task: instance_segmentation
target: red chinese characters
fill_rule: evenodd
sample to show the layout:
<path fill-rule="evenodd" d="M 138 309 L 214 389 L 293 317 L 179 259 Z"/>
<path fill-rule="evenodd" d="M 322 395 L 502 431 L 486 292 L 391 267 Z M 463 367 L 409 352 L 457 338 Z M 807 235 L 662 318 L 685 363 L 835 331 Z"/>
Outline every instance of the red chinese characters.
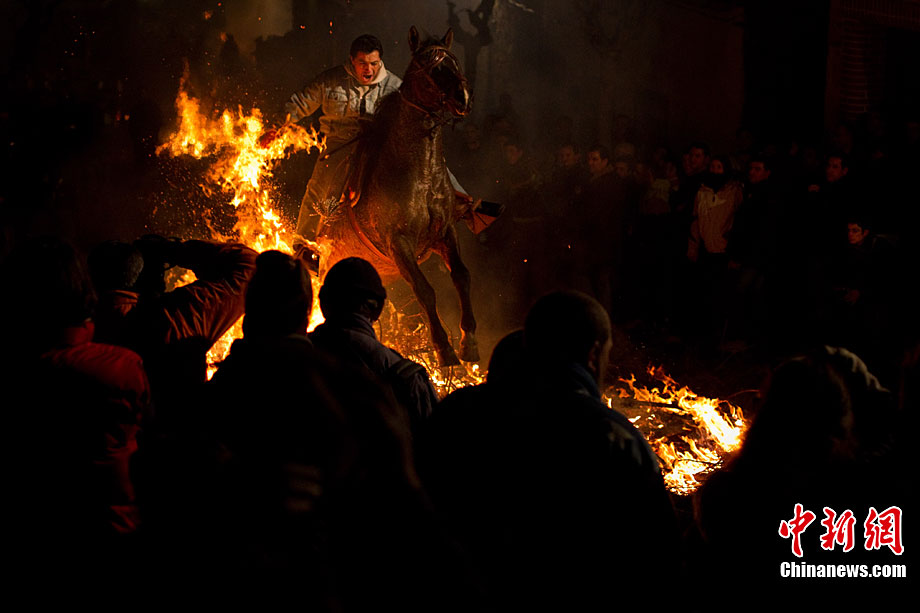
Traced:
<path fill-rule="evenodd" d="M 778 532 L 781 537 L 786 538 L 792 538 L 792 551 L 794 555 L 801 558 L 803 555 L 801 544 L 801 533 L 815 520 L 816 516 L 812 511 L 803 511 L 803 504 L 797 503 L 794 508 L 794 517 L 787 521 L 781 521 Z"/>
<path fill-rule="evenodd" d="M 864 523 L 865 537 L 865 550 L 881 549 L 884 545 L 888 547 L 897 555 L 901 555 L 904 549 L 901 540 L 901 523 L 902 511 L 898 506 L 892 506 L 879 514 L 874 507 L 870 507 L 868 516 Z"/>
<path fill-rule="evenodd" d="M 902 513 L 901 507 L 893 506 L 879 513 L 874 507 L 870 507 L 864 525 L 864 546 L 867 551 L 877 550 L 887 546 L 895 555 L 901 555 L 904 550 L 901 537 Z M 855 546 L 855 528 L 856 520 L 853 512 L 848 509 L 838 516 L 834 510 L 828 507 L 823 507 L 825 518 L 819 523 L 826 529 L 820 538 L 821 548 L 827 551 L 833 551 L 837 545 L 841 545 L 844 552 L 852 551 Z M 796 557 L 803 557 L 801 535 L 816 518 L 814 513 L 804 509 L 802 504 L 796 503 L 793 518 L 781 521 L 778 532 L 782 538 L 792 539 L 792 552 Z"/>
<path fill-rule="evenodd" d="M 837 520 L 835 510 L 828 507 L 823 507 L 825 519 L 820 522 L 826 529 L 820 540 L 822 548 L 832 552 L 837 544 L 843 545 L 843 552 L 850 552 L 855 546 L 854 528 L 856 520 L 851 510 L 848 509 L 843 512 Z"/>

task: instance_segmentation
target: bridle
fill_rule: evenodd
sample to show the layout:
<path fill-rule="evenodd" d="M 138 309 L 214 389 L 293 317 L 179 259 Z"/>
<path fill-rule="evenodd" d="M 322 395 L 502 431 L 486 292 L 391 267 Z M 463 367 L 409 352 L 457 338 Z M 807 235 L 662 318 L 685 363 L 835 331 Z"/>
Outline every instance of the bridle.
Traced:
<path fill-rule="evenodd" d="M 468 91 L 468 81 L 461 71 L 456 57 L 443 45 L 434 44 L 421 49 L 414 54 L 406 75 L 407 82 L 410 76 L 419 76 L 425 80 L 429 86 L 428 90 L 438 92 L 438 99 L 433 102 L 412 100 L 401 87 L 399 91 L 404 101 L 411 107 L 422 112 L 435 121 L 436 125 L 441 125 L 452 120 L 458 120 L 468 114 L 468 107 L 460 108 L 454 99 L 447 96 L 441 89 L 433 78 L 432 73 L 437 67 L 447 61 L 452 72 L 459 80 L 459 84 L 464 91 Z M 413 92 L 417 91 L 418 87 L 413 87 Z"/>

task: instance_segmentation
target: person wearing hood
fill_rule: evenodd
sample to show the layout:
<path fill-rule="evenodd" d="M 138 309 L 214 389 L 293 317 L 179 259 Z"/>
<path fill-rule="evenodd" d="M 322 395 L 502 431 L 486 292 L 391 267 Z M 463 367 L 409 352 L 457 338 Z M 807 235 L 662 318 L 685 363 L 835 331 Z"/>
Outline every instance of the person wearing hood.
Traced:
<path fill-rule="evenodd" d="M 370 120 L 378 108 L 382 97 L 398 90 L 402 82 L 399 77 L 387 71 L 383 61 L 383 47 L 378 37 L 365 33 L 352 41 L 348 62 L 324 71 L 312 80 L 300 91 L 293 94 L 285 106 L 289 123 L 297 123 L 321 109 L 320 128 L 326 139 L 326 146 L 314 169 L 301 204 L 296 230 L 300 242 L 315 235 L 316 213 L 328 215 L 337 204 L 343 188 L 362 124 Z M 278 133 L 275 129 L 263 135 L 263 142 L 272 140 Z"/>
<path fill-rule="evenodd" d="M 709 166 L 709 172 L 705 174 L 694 201 L 687 256 L 696 266 L 697 289 L 701 292 L 697 303 L 699 310 L 694 319 L 703 324 L 702 331 L 709 341 L 717 341 L 727 315 L 727 303 L 729 283 L 729 256 L 727 252 L 728 241 L 727 237 L 732 227 L 735 213 L 743 199 L 742 185 L 729 175 L 730 167 L 726 158 L 712 157 Z"/>
<path fill-rule="evenodd" d="M 732 226 L 734 215 L 743 198 L 743 191 L 740 183 L 732 179 L 728 172 L 728 164 L 721 158 L 715 157 L 710 162 L 709 171 L 703 179 L 694 202 L 688 249 L 688 258 L 694 262 L 698 262 L 702 253 L 722 259 L 726 258 L 727 235 Z"/>

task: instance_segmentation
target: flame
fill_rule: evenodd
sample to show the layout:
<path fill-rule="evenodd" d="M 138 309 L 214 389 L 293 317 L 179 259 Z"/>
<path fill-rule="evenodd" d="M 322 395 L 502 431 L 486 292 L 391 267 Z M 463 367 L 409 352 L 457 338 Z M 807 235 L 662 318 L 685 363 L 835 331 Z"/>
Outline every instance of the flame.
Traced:
<path fill-rule="evenodd" d="M 456 389 L 485 382 L 486 373 L 476 364 L 462 363 L 458 366 L 448 367 L 440 367 L 437 359 L 437 355 L 431 343 L 429 330 L 420 316 L 406 315 L 392 303 L 388 301 L 383 314 L 376 325 L 376 333 L 384 344 L 394 347 L 404 356 L 424 366 L 429 374 L 438 396 L 442 398 Z"/>
<path fill-rule="evenodd" d="M 685 495 L 694 492 L 700 485 L 700 479 L 720 465 L 722 456 L 740 447 L 746 427 L 742 410 L 728 401 L 700 396 L 686 386 L 681 386 L 660 367 L 649 367 L 648 374 L 663 384 L 662 389 L 637 386 L 635 374 L 628 379 L 618 379 L 627 386 L 618 388 L 615 397 L 608 395 L 608 407 L 639 413 L 630 419 L 645 436 L 661 460 L 666 486 L 673 492 Z M 695 436 L 662 433 L 667 425 L 662 416 L 680 416 L 681 432 L 689 432 Z"/>
<path fill-rule="evenodd" d="M 240 107 L 235 114 L 226 109 L 215 120 L 202 113 L 200 101 L 187 94 L 184 79 L 175 102 L 179 117 L 179 127 L 169 140 L 158 147 L 157 154 L 167 153 L 173 157 L 188 155 L 197 159 L 214 158 L 202 187 L 209 194 L 214 186 L 230 196 L 230 203 L 236 210 L 237 222 L 232 231 L 235 239 L 260 252 L 273 249 L 292 253 L 290 241 L 292 234 L 274 207 L 274 194 L 269 184 L 275 162 L 297 151 L 324 148 L 324 140 L 311 129 L 307 130 L 297 125 L 287 125 L 273 142 L 262 148 L 258 140 L 265 130 L 260 110 L 253 108 L 247 116 Z"/>
<path fill-rule="evenodd" d="M 265 129 L 260 109 L 253 109 L 246 115 L 240 107 L 235 113 L 225 109 L 219 116 L 211 117 L 202 110 L 201 102 L 187 92 L 188 74 L 182 78 L 175 105 L 178 112 L 178 127 L 168 140 L 157 148 L 157 153 L 173 157 L 186 156 L 210 160 L 210 165 L 200 186 L 210 196 L 216 188 L 228 195 L 230 205 L 234 207 L 237 221 L 228 237 L 211 229 L 211 238 L 218 240 L 236 240 L 260 252 L 273 249 L 293 254 L 292 242 L 293 232 L 277 212 L 270 180 L 275 162 L 297 151 L 325 148 L 325 138 L 292 123 L 285 126 L 274 141 L 262 148 L 259 140 Z M 482 383 L 485 377 L 476 364 L 444 369 L 439 368 L 425 327 L 411 325 L 389 305 L 398 323 L 380 339 L 426 367 L 440 397 L 462 386 Z M 227 355 L 234 340 L 242 337 L 242 317 L 217 341 L 207 354 L 209 380 Z M 312 330 L 324 320 L 318 303 L 319 279 L 312 277 L 314 304 L 308 331 Z M 176 287 L 195 281 L 194 273 L 186 271 L 175 278 L 169 286 Z M 311 247 L 322 257 L 330 246 L 311 243 Z"/>
<path fill-rule="evenodd" d="M 228 237 L 212 231 L 212 238 L 219 240 L 236 240 L 260 252 L 271 250 L 293 253 L 291 241 L 293 234 L 276 210 L 274 193 L 270 183 L 275 162 L 297 151 L 322 150 L 325 145 L 324 138 L 297 125 L 287 125 L 273 142 L 262 147 L 259 140 L 265 128 L 260 110 L 256 108 L 246 115 L 240 107 L 235 113 L 225 109 L 217 118 L 211 118 L 202 111 L 200 102 L 186 91 L 188 74 L 182 79 L 176 101 L 179 123 L 178 127 L 168 140 L 157 148 L 157 153 L 175 157 L 188 155 L 197 159 L 208 158 L 213 160 L 200 187 L 210 196 L 216 188 L 229 196 L 229 203 L 235 210 L 237 221 Z M 242 318 L 218 340 L 208 353 L 208 379 L 220 363 L 226 356 L 234 339 L 242 337 Z M 315 304 L 310 330 L 323 320 Z M 179 284 L 195 281 L 186 274 Z M 318 294 L 318 288 L 314 287 L 314 297 Z"/>

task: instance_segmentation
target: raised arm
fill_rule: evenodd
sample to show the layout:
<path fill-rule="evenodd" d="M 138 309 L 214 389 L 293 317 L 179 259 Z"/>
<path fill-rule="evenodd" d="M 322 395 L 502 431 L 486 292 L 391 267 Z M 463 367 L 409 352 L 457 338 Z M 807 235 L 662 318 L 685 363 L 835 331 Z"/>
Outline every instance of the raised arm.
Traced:
<path fill-rule="evenodd" d="M 224 244 L 190 239 L 177 246 L 170 262 L 193 271 L 197 278 L 195 282 L 172 291 L 162 297 L 162 306 L 169 323 L 167 333 L 167 343 L 195 336 L 204 338 L 211 344 L 217 340 L 243 315 L 245 290 L 255 268 L 256 252 L 244 245 L 231 243 Z"/>

